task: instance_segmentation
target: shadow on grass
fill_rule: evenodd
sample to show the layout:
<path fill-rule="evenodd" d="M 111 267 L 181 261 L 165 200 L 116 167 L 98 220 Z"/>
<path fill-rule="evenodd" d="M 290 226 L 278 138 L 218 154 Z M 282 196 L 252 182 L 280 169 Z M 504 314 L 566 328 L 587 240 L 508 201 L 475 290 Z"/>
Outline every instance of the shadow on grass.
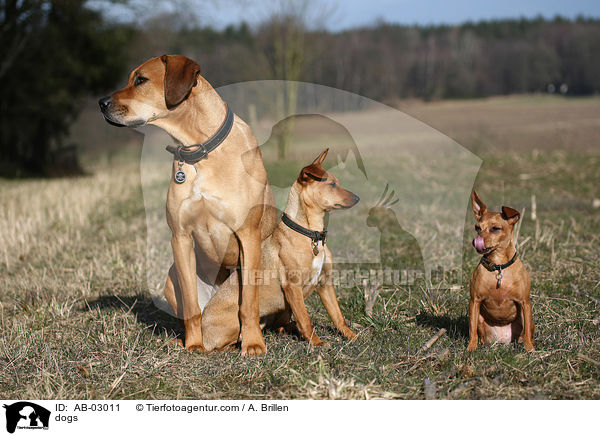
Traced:
<path fill-rule="evenodd" d="M 124 312 L 132 312 L 136 317 L 137 322 L 143 324 L 152 330 L 156 336 L 164 332 L 171 337 L 184 339 L 184 329 L 180 320 L 157 308 L 151 298 L 138 296 L 122 297 L 121 296 L 102 296 L 94 300 L 88 302 L 87 306 L 84 311 L 99 309 L 103 311 L 118 309 Z M 295 322 L 291 322 L 284 327 L 284 333 L 288 336 L 296 340 L 302 341 L 304 340 Z M 276 328 L 271 328 L 267 327 L 265 330 L 278 334 L 282 333 Z M 233 348 L 240 348 L 240 344 L 236 343 Z M 331 329 L 336 332 L 337 330 Z"/>
<path fill-rule="evenodd" d="M 415 323 L 420 326 L 434 327 L 440 329 L 445 328 L 448 336 L 454 339 L 464 339 L 469 337 L 468 329 L 468 317 L 464 315 L 456 318 L 445 315 L 441 316 L 432 314 L 426 311 L 422 311 L 416 316 Z"/>
<path fill-rule="evenodd" d="M 157 335 L 166 332 L 169 336 L 183 338 L 183 329 L 180 320 L 157 308 L 151 298 L 140 296 L 132 296 L 124 297 L 107 295 L 88 302 L 87 307 L 83 310 L 87 311 L 95 309 L 99 309 L 103 311 L 113 309 L 119 309 L 125 312 L 132 312 L 136 317 L 137 322 L 141 323 L 152 329 L 153 333 Z"/>

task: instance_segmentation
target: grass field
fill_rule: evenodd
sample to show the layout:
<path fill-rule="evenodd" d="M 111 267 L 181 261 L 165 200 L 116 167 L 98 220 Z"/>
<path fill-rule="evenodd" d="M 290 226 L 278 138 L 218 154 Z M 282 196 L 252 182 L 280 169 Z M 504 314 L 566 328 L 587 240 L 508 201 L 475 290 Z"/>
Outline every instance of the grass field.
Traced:
<path fill-rule="evenodd" d="M 77 179 L 55 180 L 0 181 L 0 366 L 0 397 L 58 399 L 283 399 L 305 398 L 474 399 L 600 399 L 600 108 L 600 98 L 574 99 L 519 96 L 484 100 L 431 103 L 403 102 L 401 109 L 453 138 L 484 160 L 476 181 L 477 191 L 493 210 L 506 203 L 524 212 L 519 234 L 519 251 L 531 274 L 536 351 L 527 354 L 520 345 L 494 345 L 466 355 L 467 333 L 468 278 L 479 259 L 470 244 L 474 223 L 470 211 L 464 228 L 462 288 L 442 291 L 419 285 L 390 288 L 376 301 L 372 317 L 365 316 L 363 290 L 359 287 L 338 291 L 342 311 L 360 337 L 350 344 L 338 336 L 316 294 L 306 301 L 318 334 L 332 345 L 328 348 L 313 349 L 304 341 L 266 331 L 267 356 L 244 360 L 237 351 L 205 355 L 189 353 L 170 344 L 170 339 L 181 333 L 178 321 L 155 307 L 146 285 L 146 220 L 139 175 L 139 148 L 129 146 L 126 159 L 114 159 L 110 165 L 89 161 L 93 175 Z M 429 348 L 422 348 L 442 327 L 448 331 Z M 531 219 L 532 194 L 537 206 L 537 218 Z"/>

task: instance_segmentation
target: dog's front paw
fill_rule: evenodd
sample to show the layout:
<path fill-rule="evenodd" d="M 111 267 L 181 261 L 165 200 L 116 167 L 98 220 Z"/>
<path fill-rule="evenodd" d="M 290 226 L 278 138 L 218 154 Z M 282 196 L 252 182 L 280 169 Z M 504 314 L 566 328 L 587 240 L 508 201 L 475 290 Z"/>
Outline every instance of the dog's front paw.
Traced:
<path fill-rule="evenodd" d="M 188 352 L 192 352 L 206 353 L 207 351 L 203 345 L 201 344 L 189 344 L 191 345 L 186 345 L 185 347 Z"/>
<path fill-rule="evenodd" d="M 476 350 L 477 348 L 477 341 L 470 341 L 466 350 L 468 352 L 472 352 Z"/>
<path fill-rule="evenodd" d="M 169 342 L 170 345 L 176 347 L 184 347 L 184 343 L 182 339 L 178 338 L 173 338 L 175 339 L 171 339 Z"/>
<path fill-rule="evenodd" d="M 250 357 L 262 355 L 266 353 L 266 345 L 261 331 L 259 328 L 258 332 L 251 333 L 250 329 L 242 333 L 242 343 L 241 348 L 242 352 L 242 356 L 246 356 Z"/>
<path fill-rule="evenodd" d="M 535 350 L 534 346 L 532 342 L 526 342 L 528 341 L 524 342 L 524 346 L 525 350 L 530 351 L 535 351 Z"/>
<path fill-rule="evenodd" d="M 321 340 L 318 336 L 314 335 L 313 335 L 309 341 L 309 343 L 311 346 L 318 347 L 328 347 L 330 344 L 328 342 Z"/>
<path fill-rule="evenodd" d="M 266 346 L 263 341 L 263 343 L 261 344 L 244 345 L 244 343 L 242 343 L 242 356 L 246 357 L 252 357 L 262 355 L 266 353 Z"/>
<path fill-rule="evenodd" d="M 349 341 L 354 342 L 357 338 L 358 337 L 353 331 L 348 328 L 341 333 L 349 340 Z"/>
<path fill-rule="evenodd" d="M 314 344 L 312 345 L 316 347 L 329 348 L 331 344 L 329 342 L 325 341 L 321 341 L 317 344 Z"/>

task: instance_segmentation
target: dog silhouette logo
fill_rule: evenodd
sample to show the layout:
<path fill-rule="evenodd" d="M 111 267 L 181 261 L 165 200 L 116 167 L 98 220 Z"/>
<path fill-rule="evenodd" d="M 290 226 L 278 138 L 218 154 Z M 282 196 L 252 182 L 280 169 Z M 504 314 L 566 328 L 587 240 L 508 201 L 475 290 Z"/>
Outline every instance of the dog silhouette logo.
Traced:
<path fill-rule="evenodd" d="M 50 411 L 41 406 L 31 402 L 21 401 L 23 402 L 17 402 L 10 405 L 2 405 L 6 410 L 6 428 L 9 433 L 14 433 L 17 428 L 22 429 L 48 429 L 50 416 Z"/>

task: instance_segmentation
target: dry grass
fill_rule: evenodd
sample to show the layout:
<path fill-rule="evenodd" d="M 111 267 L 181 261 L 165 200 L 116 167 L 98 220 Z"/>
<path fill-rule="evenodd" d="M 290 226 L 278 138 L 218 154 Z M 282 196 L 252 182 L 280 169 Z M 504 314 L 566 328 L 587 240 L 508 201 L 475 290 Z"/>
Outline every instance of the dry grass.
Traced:
<path fill-rule="evenodd" d="M 525 211 L 519 237 L 521 255 L 532 274 L 536 351 L 528 354 L 519 345 L 484 347 L 469 355 L 465 354 L 468 275 L 478 260 L 469 243 L 473 233 L 470 214 L 465 224 L 462 289 L 440 290 L 422 285 L 400 286 L 382 293 L 375 304 L 372 317 L 365 316 L 362 287 L 339 290 L 342 310 L 360 336 L 355 343 L 346 343 L 335 331 L 316 295 L 306 301 L 318 334 L 332 345 L 327 349 L 312 349 L 303 341 L 267 332 L 268 355 L 255 359 L 242 359 L 238 351 L 207 355 L 191 354 L 172 346 L 168 340 L 181 332 L 177 321 L 155 307 L 146 285 L 146 224 L 138 168 L 127 164 L 112 168 L 96 168 L 94 176 L 79 179 L 42 181 L 0 181 L 0 311 L 0 398 L 76 398 L 81 399 L 186 398 L 399 398 L 447 398 L 531 398 L 600 399 L 600 211 L 593 202 L 599 198 L 600 172 L 597 131 L 587 131 L 584 148 L 570 143 L 582 131 L 580 123 L 560 125 L 567 147 L 529 149 L 500 154 L 485 132 L 496 130 L 497 112 L 514 112 L 525 104 L 529 117 L 505 132 L 507 138 L 548 115 L 548 106 L 564 104 L 565 121 L 570 111 L 585 112 L 598 105 L 598 99 L 526 103 L 521 97 L 509 100 L 444 103 L 407 108 L 436 127 L 451 123 L 455 138 L 472 138 L 461 143 L 479 152 L 484 162 L 475 186 L 492 209 L 504 203 Z M 443 327 L 448 331 L 427 350 L 422 347 Z M 536 194 L 537 220 L 531 220 L 531 195 Z"/>
<path fill-rule="evenodd" d="M 538 95 L 526 95 L 524 96 L 494 97 L 477 100 L 446 101 L 428 105 L 416 102 L 399 102 L 396 106 L 408 114 L 443 132 L 476 153 L 503 152 L 507 150 L 518 152 L 538 150 L 539 152 L 562 151 L 588 152 L 594 149 L 598 152 L 598 141 L 600 134 L 600 100 L 596 97 L 570 99 L 558 96 Z"/>

